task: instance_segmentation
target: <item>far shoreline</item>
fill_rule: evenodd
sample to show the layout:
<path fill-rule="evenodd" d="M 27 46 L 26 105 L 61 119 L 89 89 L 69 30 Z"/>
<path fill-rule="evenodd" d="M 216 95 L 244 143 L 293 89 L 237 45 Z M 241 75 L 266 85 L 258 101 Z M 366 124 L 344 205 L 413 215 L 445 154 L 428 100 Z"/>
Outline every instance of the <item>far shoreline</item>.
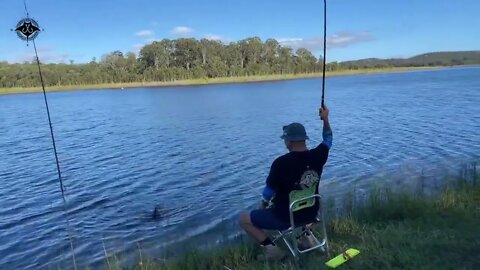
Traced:
<path fill-rule="evenodd" d="M 99 90 L 104 89 L 119 90 L 123 90 L 131 88 L 152 88 L 196 86 L 222 84 L 247 83 L 268 82 L 290 80 L 314 78 L 321 78 L 323 73 L 318 73 L 289 74 L 277 75 L 261 75 L 238 77 L 229 77 L 209 78 L 171 81 L 143 82 L 121 83 L 115 83 L 88 85 L 72 85 L 50 86 L 45 87 L 47 92 L 62 92 L 84 90 Z M 380 74 L 420 71 L 437 70 L 459 67 L 469 67 L 467 66 L 434 66 L 432 67 L 405 67 L 387 68 L 369 69 L 347 70 L 326 72 L 326 77 L 334 77 L 359 75 Z M 28 88 L 0 88 L 0 95 L 16 94 L 37 93 L 42 92 L 41 87 L 30 87 Z"/>

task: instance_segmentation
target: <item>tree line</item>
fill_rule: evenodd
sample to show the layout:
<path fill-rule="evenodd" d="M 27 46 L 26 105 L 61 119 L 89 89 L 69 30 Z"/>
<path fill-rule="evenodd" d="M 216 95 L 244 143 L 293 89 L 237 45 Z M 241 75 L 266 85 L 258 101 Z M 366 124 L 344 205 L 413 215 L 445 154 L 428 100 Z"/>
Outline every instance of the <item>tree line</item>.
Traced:
<path fill-rule="evenodd" d="M 314 56 L 311 51 L 301 48 L 294 50 L 288 47 L 282 46 L 276 39 L 268 39 L 263 42 L 258 36 L 226 44 L 219 41 L 204 39 L 183 38 L 174 40 L 165 39 L 143 46 L 137 56 L 134 52 L 123 53 L 118 50 L 105 55 L 98 61 L 94 59 L 88 63 L 76 64 L 72 62 L 68 65 L 63 63 L 42 65 L 42 71 L 47 86 L 57 86 L 135 82 L 168 81 L 191 79 L 279 74 L 286 74 L 313 73 L 322 71 L 323 58 Z M 415 66 L 480 64 L 480 52 L 461 52 L 428 54 L 406 59 L 367 59 L 355 61 L 339 62 L 328 63 L 325 70 L 332 71 L 351 69 L 380 68 L 403 66 Z M 15 87 L 30 87 L 39 86 L 36 61 L 19 64 L 12 64 L 0 61 L 0 87 L 6 88 Z"/>
<path fill-rule="evenodd" d="M 480 65 L 480 51 L 456 51 L 454 52 L 437 52 L 422 54 L 408 58 L 401 58 L 381 59 L 373 58 L 341 62 L 342 68 L 351 69 L 377 68 L 400 67 L 420 67 L 447 66 L 470 65 Z"/>
<path fill-rule="evenodd" d="M 144 46 L 137 55 L 131 52 L 125 54 L 119 51 L 115 51 L 105 55 L 98 61 L 94 60 L 84 64 L 46 64 L 42 66 L 46 86 L 65 85 L 94 84 L 130 82 L 168 81 L 205 78 L 276 74 L 309 73 L 321 71 L 322 62 L 308 50 L 304 48 L 294 50 L 288 47 L 281 46 L 279 42 L 273 39 L 268 39 L 263 43 L 259 37 L 254 37 L 226 44 L 219 41 L 204 39 L 183 38 L 175 40 L 163 39 Z M 0 87 L 25 87 L 38 86 L 38 76 L 36 68 L 36 61 L 28 63 L 18 64 L 0 63 Z"/>

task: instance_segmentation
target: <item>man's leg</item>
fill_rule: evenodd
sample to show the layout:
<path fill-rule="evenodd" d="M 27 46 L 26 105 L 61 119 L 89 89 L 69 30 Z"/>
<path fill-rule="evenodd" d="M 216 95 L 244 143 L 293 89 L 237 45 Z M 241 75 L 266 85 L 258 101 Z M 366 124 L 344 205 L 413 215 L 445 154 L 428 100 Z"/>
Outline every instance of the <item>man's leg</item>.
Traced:
<path fill-rule="evenodd" d="M 262 244 L 264 241 L 271 242 L 271 240 L 269 241 L 267 240 L 268 238 L 267 234 L 261 229 L 254 226 L 251 220 L 251 214 L 252 213 L 244 211 L 246 212 L 241 212 L 240 217 L 240 226 L 252 237 Z"/>
<path fill-rule="evenodd" d="M 288 228 L 289 224 L 281 221 L 273 215 L 272 209 L 260 209 L 249 212 L 242 212 L 240 215 L 240 226 L 251 236 L 256 240 L 264 247 L 266 255 L 265 258 L 278 260 L 283 258 L 286 254 L 283 250 L 276 246 L 263 230 L 283 230 Z"/>

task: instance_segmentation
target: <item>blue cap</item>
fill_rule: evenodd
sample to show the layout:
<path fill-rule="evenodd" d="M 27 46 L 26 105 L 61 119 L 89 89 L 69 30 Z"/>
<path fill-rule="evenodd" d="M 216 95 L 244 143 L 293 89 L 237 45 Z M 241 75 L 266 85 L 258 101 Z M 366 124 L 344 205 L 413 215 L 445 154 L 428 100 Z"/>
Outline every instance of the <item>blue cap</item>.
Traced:
<path fill-rule="evenodd" d="M 309 138 L 306 133 L 306 131 L 303 125 L 299 123 L 292 123 L 286 126 L 283 126 L 283 135 L 279 138 L 289 141 L 304 141 L 309 139 Z"/>

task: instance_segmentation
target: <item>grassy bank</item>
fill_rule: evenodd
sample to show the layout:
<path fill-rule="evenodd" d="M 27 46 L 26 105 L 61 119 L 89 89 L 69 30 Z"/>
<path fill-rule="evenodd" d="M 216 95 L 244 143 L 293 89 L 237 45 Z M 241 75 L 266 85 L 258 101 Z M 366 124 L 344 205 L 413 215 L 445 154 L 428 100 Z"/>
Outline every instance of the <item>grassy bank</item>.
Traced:
<path fill-rule="evenodd" d="M 183 80 L 164 82 L 143 82 L 121 83 L 102 84 L 82 85 L 68 85 L 52 86 L 46 87 L 46 91 L 66 91 L 86 89 L 115 89 L 141 87 L 154 87 L 177 86 L 198 85 L 215 84 L 238 83 L 269 81 L 285 80 L 307 78 L 314 78 L 321 77 L 322 73 L 311 73 L 307 74 L 295 74 L 273 75 L 250 76 L 240 77 L 224 77 L 218 78 Z M 327 72 L 326 76 L 341 76 L 365 74 L 372 74 L 398 72 L 443 68 L 447 67 L 400 67 L 398 68 L 361 69 L 355 70 L 345 70 L 341 71 Z M 38 92 L 42 91 L 40 87 L 31 87 L 29 88 L 0 88 L 0 94 L 13 94 Z"/>
<path fill-rule="evenodd" d="M 357 248 L 361 251 L 360 255 L 338 269 L 480 269 L 480 185 L 474 181 L 468 183 L 460 181 L 456 187 L 450 187 L 434 198 L 427 198 L 417 195 L 395 194 L 387 190 L 376 190 L 362 204 L 352 208 L 342 215 L 329 221 L 328 230 L 332 255 L 337 255 L 349 247 Z M 147 258 L 140 253 L 139 260 L 135 268 L 148 270 L 165 269 L 177 270 L 186 269 L 295 269 L 295 262 L 290 258 L 281 263 L 268 263 L 257 261 L 255 256 L 260 252 L 257 246 L 248 239 L 241 239 L 234 245 L 207 251 L 194 251 L 172 261 L 161 261 Z M 329 269 L 323 264 L 329 259 L 321 253 L 310 253 L 303 256 L 300 262 L 303 269 Z M 122 269 L 110 256 L 105 262 L 105 269 Z"/>

